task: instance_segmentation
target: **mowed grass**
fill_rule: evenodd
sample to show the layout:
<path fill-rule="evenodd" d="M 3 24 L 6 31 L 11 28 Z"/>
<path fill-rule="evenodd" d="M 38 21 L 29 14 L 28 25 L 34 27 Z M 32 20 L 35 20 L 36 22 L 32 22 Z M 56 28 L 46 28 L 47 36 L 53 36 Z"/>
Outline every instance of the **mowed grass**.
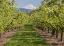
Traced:
<path fill-rule="evenodd" d="M 35 29 L 33 29 L 31 25 L 25 25 L 25 28 L 23 29 L 21 29 L 18 31 L 17 32 L 11 39 L 12 40 L 8 40 L 10 41 L 3 46 L 49 46 L 49 44 L 48 44 L 43 40 L 42 40 L 40 35 L 37 33 Z"/>

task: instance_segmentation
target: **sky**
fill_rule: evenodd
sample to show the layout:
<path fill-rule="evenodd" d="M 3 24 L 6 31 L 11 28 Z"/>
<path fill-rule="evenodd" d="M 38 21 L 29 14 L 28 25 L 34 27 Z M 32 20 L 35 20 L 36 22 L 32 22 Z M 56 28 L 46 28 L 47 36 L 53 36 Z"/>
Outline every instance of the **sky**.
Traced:
<path fill-rule="evenodd" d="M 27 5 L 31 4 L 35 6 L 35 7 L 39 7 L 41 3 L 42 0 L 16 0 L 16 4 L 18 5 L 14 5 L 18 8 L 21 8 Z"/>

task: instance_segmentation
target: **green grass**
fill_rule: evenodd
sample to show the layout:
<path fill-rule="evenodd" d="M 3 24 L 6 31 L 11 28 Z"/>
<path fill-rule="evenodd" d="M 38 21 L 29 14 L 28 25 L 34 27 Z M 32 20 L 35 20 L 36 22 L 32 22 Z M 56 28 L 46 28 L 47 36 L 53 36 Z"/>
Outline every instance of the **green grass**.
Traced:
<path fill-rule="evenodd" d="M 3 46 L 49 46 L 49 44 L 48 44 L 43 40 L 42 40 L 40 36 L 36 31 L 37 30 L 33 29 L 31 25 L 25 25 L 25 28 L 18 31 L 17 32 L 11 39 L 12 40 L 8 40 L 10 41 Z"/>

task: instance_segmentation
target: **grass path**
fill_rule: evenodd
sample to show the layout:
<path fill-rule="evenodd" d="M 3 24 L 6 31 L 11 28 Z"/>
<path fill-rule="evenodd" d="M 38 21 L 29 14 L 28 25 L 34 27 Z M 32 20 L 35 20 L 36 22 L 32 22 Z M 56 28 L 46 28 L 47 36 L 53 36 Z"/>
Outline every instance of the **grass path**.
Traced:
<path fill-rule="evenodd" d="M 10 41 L 3 46 L 49 46 L 49 44 L 48 44 L 43 40 L 42 40 L 40 36 L 36 31 L 37 30 L 33 29 L 31 25 L 26 25 L 25 28 L 18 31 L 17 32 L 11 39 L 12 40 L 8 40 Z"/>

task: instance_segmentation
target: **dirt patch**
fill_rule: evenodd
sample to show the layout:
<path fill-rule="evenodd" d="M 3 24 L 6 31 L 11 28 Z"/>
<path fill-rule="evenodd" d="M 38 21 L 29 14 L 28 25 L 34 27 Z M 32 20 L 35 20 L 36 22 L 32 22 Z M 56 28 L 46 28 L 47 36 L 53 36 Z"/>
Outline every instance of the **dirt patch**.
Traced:
<path fill-rule="evenodd" d="M 2 34 L 2 37 L 0 39 L 0 46 L 4 46 L 4 44 L 6 44 L 12 37 L 19 29 L 14 29 L 14 30 L 7 32 L 4 34 Z M 25 28 L 23 27 L 19 28 L 21 29 Z"/>
<path fill-rule="evenodd" d="M 59 41 L 60 39 L 60 34 L 57 35 L 59 35 L 58 38 L 55 38 L 55 34 L 52 38 L 51 35 L 51 31 L 49 34 L 47 31 L 43 31 L 35 27 L 32 28 L 36 29 L 37 32 L 41 35 L 42 39 L 43 40 L 44 40 L 52 46 L 64 46 L 64 39 L 63 37 L 63 41 Z"/>

